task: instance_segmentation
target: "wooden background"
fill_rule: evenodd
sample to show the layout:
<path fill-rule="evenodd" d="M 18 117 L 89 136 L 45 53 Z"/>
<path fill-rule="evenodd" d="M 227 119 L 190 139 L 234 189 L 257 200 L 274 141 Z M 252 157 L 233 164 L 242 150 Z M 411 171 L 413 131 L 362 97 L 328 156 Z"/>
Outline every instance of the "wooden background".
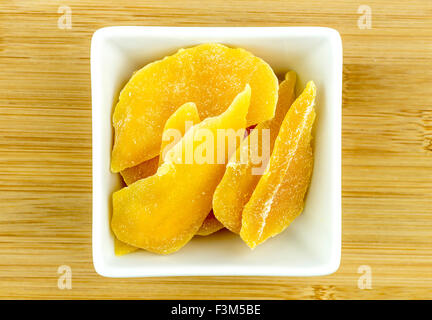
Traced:
<path fill-rule="evenodd" d="M 222 298 L 343 299 L 432 298 L 432 1 L 348 1 L 344 0 L 322 1 L 228 1 L 224 0 L 152 1 L 87 1 L 81 0 L 45 1 L 19 1 L 1 0 L 0 8 L 0 298 L 149 298 Z M 212 277 L 109 279 L 96 274 L 92 265 L 91 246 L 91 106 L 89 52 L 92 33 L 98 28 L 116 25 L 219 26 L 323 26 L 335 28 L 342 34 L 344 52 L 343 121 L 343 243 L 341 268 L 331 276 L 307 278 L 237 277 Z M 57 286 L 59 265 L 70 265 L 73 275 L 72 290 L 60 290 Z M 372 29 L 359 29 L 357 22 L 361 14 L 357 13 L 359 5 L 369 5 L 372 11 Z M 68 5 L 72 10 L 72 29 L 58 29 L 59 5 Z M 358 288 L 358 267 L 369 265 L 372 271 L 372 289 Z"/>

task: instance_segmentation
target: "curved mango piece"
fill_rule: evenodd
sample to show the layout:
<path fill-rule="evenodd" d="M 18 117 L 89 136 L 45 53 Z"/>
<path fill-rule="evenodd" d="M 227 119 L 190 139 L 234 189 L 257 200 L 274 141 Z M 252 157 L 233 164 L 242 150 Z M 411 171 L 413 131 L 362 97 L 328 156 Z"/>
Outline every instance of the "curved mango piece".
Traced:
<path fill-rule="evenodd" d="M 213 193 L 225 170 L 225 163 L 203 162 L 197 160 L 196 154 L 205 150 L 207 154 L 221 155 L 219 141 L 210 144 L 210 148 L 202 148 L 209 145 L 208 137 L 218 140 L 218 130 L 222 129 L 243 130 L 246 126 L 246 117 L 250 103 L 251 93 L 250 85 L 246 85 L 245 90 L 240 93 L 225 112 L 218 116 L 206 119 L 190 129 L 180 141 L 166 155 L 163 163 L 155 175 L 146 178 L 118 191 L 113 194 L 113 215 L 111 225 L 114 233 L 118 239 L 126 243 L 155 253 L 168 254 L 177 251 L 187 243 L 197 232 L 211 209 Z M 222 154 L 226 163 L 229 154 L 226 147 Z M 192 163 L 187 162 L 191 150 L 193 152 Z"/>
<path fill-rule="evenodd" d="M 121 175 L 127 186 L 139 180 L 155 174 L 159 166 L 159 156 L 154 158 L 153 158 L 133 167 L 127 168 L 120 172 Z"/>
<path fill-rule="evenodd" d="M 161 156 L 164 150 L 167 151 L 180 140 L 180 139 L 190 127 L 200 122 L 198 111 L 195 104 L 191 102 L 184 104 L 169 117 L 164 127 L 163 136 L 161 148 Z M 120 172 L 126 184 L 129 185 L 139 180 L 155 174 L 162 161 L 160 156 L 157 156 L 138 165 L 124 170 Z M 171 141 L 171 137 L 174 137 L 173 141 Z M 171 131 L 172 128 L 175 131 Z"/>
<path fill-rule="evenodd" d="M 139 248 L 129 245 L 119 240 L 115 237 L 114 238 L 114 249 L 115 255 L 120 256 L 131 253 L 139 249 Z"/>
<path fill-rule="evenodd" d="M 196 103 L 201 119 L 220 115 L 248 82 L 252 89 L 251 104 L 247 117 L 247 124 L 252 125 L 273 118 L 277 101 L 278 81 L 271 67 L 261 59 L 246 50 L 238 48 L 229 48 L 220 44 L 208 43 L 185 49 L 181 49 L 176 53 L 163 59 L 149 64 L 134 74 L 122 90 L 113 115 L 113 124 L 115 131 L 114 144 L 112 153 L 111 168 L 112 172 L 118 172 L 141 163 L 157 156 L 160 150 L 163 127 L 167 119 L 178 107 L 187 102 L 192 101 Z"/>
<path fill-rule="evenodd" d="M 196 235 L 203 236 L 207 236 L 212 234 L 224 228 L 224 226 L 218 221 L 214 215 L 213 211 L 211 211 L 207 216 L 200 228 L 196 234 Z"/>
<path fill-rule="evenodd" d="M 126 169 L 120 172 L 126 184 L 129 185 L 133 183 L 156 173 L 162 158 L 163 151 L 167 151 L 181 139 L 189 128 L 200 122 L 198 112 L 195 104 L 190 102 L 184 104 L 169 117 L 164 127 L 161 151 L 161 156 L 148 160 L 137 166 Z M 126 244 L 115 238 L 114 246 L 116 255 L 122 255 L 136 251 L 138 248 Z M 205 225 L 206 232 L 208 228 L 207 224 L 213 227 L 214 222 L 209 213 L 209 218 L 204 221 L 203 226 Z M 175 139 L 171 139 L 172 136 Z"/>
<path fill-rule="evenodd" d="M 311 81 L 307 85 L 303 92 L 295 101 L 287 113 L 279 131 L 266 171 L 259 181 L 242 213 L 242 224 L 240 236 L 250 248 L 254 248 L 259 244 L 283 231 L 302 211 L 304 206 L 304 198 L 310 182 L 313 166 L 313 158 L 311 144 L 311 132 L 315 117 L 314 105 L 316 94 L 316 85 Z"/>
<path fill-rule="evenodd" d="M 214 194 L 213 201 L 213 210 L 216 217 L 226 228 L 235 233 L 240 233 L 242 222 L 242 212 L 246 204 L 249 200 L 262 174 L 258 167 L 265 168 L 281 125 L 287 112 L 295 98 L 295 94 L 296 74 L 292 70 L 285 75 L 285 80 L 280 83 L 279 90 L 279 96 L 274 118 L 258 124 L 242 142 L 236 153 L 230 159 L 223 177 Z M 269 134 L 269 140 L 262 140 L 263 133 L 266 129 Z M 268 149 L 263 148 L 262 143 L 269 143 Z M 264 156 L 259 160 L 258 155 Z"/>
<path fill-rule="evenodd" d="M 200 119 L 197 108 L 195 103 L 190 102 L 184 104 L 171 115 L 166 122 L 164 128 L 162 136 L 162 140 L 159 159 L 159 165 L 161 165 L 166 152 L 170 150 L 184 135 L 188 129 L 194 125 L 199 123 Z M 172 136 L 175 139 L 171 139 Z"/>

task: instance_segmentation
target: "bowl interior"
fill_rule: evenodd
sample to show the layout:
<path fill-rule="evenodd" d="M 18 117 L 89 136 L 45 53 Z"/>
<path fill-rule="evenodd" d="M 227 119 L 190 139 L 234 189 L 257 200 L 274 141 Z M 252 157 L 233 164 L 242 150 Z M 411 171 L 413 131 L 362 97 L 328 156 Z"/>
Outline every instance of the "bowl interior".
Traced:
<path fill-rule="evenodd" d="M 341 54 L 340 39 L 336 31 L 324 28 L 183 28 L 116 27 L 102 29 L 95 34 L 92 45 L 93 135 L 93 216 L 93 239 L 95 267 L 99 273 L 109 276 L 207 275 L 315 275 L 328 273 L 337 269 L 340 257 L 340 180 Z M 229 46 L 245 48 L 268 62 L 279 76 L 290 70 L 295 70 L 299 78 L 297 88 L 300 92 L 307 81 L 314 80 L 317 86 L 316 121 L 314 132 L 314 170 L 303 213 L 281 234 L 251 251 L 238 236 L 224 230 L 208 237 L 197 236 L 177 253 L 165 257 L 142 251 L 119 257 L 114 256 L 113 237 L 109 225 L 109 217 L 111 210 L 111 193 L 121 187 L 120 175 L 111 173 L 109 168 L 113 131 L 111 124 L 112 111 L 117 101 L 119 92 L 134 72 L 148 63 L 176 52 L 179 48 L 192 46 L 203 42 L 219 42 Z"/>

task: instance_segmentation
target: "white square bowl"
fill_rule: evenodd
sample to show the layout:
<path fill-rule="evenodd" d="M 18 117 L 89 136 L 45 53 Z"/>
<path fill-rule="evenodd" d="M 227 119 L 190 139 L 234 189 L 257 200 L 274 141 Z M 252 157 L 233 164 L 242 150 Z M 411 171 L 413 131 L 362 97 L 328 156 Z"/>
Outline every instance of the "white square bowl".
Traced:
<path fill-rule="evenodd" d="M 109 277 L 119 277 L 232 275 L 287 276 L 313 276 L 330 274 L 337 270 L 340 262 L 341 242 L 341 106 L 342 84 L 342 45 L 339 33 L 333 29 L 317 27 L 244 27 L 239 28 L 169 27 L 107 27 L 94 32 L 91 45 L 91 64 L 93 139 L 93 260 L 96 271 L 101 275 Z M 181 47 L 188 47 L 207 42 L 217 42 L 234 47 L 242 47 L 268 62 L 279 75 L 291 69 L 296 71 L 299 77 L 298 88 L 303 88 L 307 80 L 314 80 L 317 86 L 316 110 L 317 114 L 314 132 L 314 147 L 315 161 L 311 185 L 307 195 L 304 211 L 284 232 L 260 245 L 252 252 L 237 235 L 223 231 L 207 237 L 196 237 L 177 253 L 162 256 L 142 251 L 119 257 L 115 256 L 113 235 L 110 229 L 111 194 L 121 186 L 120 176 L 110 172 L 110 159 L 113 140 L 112 113 L 120 91 L 134 71 L 153 61 L 174 53 Z"/>

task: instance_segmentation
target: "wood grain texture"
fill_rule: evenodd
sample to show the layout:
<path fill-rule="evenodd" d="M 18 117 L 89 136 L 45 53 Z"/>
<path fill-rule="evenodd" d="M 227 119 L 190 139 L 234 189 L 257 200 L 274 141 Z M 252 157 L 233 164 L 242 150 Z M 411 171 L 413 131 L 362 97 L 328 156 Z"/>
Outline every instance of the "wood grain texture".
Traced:
<path fill-rule="evenodd" d="M 38 299 L 99 298 L 170 298 L 345 299 L 432 298 L 432 1 L 342 1 L 223 1 L 122 1 L 92 1 L 80 0 L 48 1 L 16 0 L 0 2 L 0 298 Z M 342 34 L 344 50 L 343 120 L 343 240 L 341 268 L 331 276 L 308 278 L 237 277 L 200 277 L 133 279 L 108 279 L 97 275 L 93 269 L 91 253 L 91 118 L 89 53 L 92 33 L 98 28 L 113 25 L 222 26 L 325 26 L 335 28 Z M 72 267 L 73 281 L 72 290 L 59 290 L 57 268 L 64 264 Z M 372 29 L 360 30 L 357 25 L 358 8 L 363 3 L 372 8 Z M 57 27 L 59 5 L 69 5 L 72 10 L 72 30 L 62 30 Z M 361 264 L 372 267 L 372 289 L 358 289 L 358 268 Z"/>

